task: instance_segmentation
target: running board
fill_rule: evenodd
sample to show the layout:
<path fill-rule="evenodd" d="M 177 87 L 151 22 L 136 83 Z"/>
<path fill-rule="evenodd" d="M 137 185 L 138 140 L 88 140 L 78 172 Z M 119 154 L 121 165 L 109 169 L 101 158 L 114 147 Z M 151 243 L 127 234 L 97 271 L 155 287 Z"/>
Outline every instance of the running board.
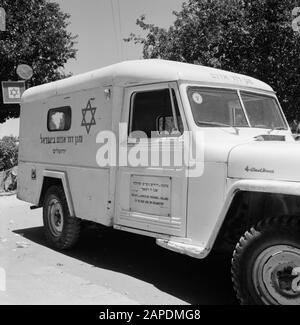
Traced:
<path fill-rule="evenodd" d="M 190 239 L 177 237 L 170 237 L 172 236 L 156 233 L 155 233 L 144 230 L 117 225 L 113 225 L 114 229 L 118 230 L 125 231 L 137 234 L 156 238 L 156 244 L 159 246 L 169 250 L 195 258 L 202 259 L 206 257 L 209 253 L 209 250 L 191 241 Z"/>
<path fill-rule="evenodd" d="M 207 249 L 197 245 L 194 245 L 190 243 L 189 244 L 180 242 L 173 239 L 172 240 L 164 239 L 156 239 L 156 244 L 166 249 L 182 254 L 187 255 L 191 257 L 200 259 L 204 258 L 208 255 L 209 251 Z"/>

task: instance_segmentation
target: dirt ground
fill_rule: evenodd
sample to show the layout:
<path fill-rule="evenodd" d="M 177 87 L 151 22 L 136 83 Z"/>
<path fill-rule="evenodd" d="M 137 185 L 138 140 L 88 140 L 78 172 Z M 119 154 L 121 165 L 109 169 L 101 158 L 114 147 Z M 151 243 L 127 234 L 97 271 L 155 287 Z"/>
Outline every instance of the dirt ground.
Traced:
<path fill-rule="evenodd" d="M 6 291 L 0 291 L 0 304 L 119 304 L 169 304 L 232 305 L 236 302 L 230 279 L 230 262 L 226 256 L 212 256 L 204 260 L 197 260 L 171 252 L 157 246 L 153 239 L 116 231 L 93 229 L 89 228 L 85 229 L 78 244 L 74 249 L 63 252 L 58 252 L 50 248 L 45 241 L 42 225 L 42 209 L 31 211 L 28 204 L 17 200 L 15 196 L 0 197 L 0 268 L 4 268 L 6 273 Z"/>

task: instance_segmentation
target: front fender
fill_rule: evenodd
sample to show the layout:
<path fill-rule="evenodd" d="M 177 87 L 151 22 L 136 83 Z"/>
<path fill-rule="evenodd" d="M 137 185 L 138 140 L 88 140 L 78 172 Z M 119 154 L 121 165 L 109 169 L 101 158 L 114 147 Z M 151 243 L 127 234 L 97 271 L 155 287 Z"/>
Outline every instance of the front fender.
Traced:
<path fill-rule="evenodd" d="M 213 246 L 227 214 L 233 200 L 237 193 L 241 191 L 250 192 L 255 192 L 275 194 L 291 195 L 300 196 L 300 182 L 279 181 L 265 180 L 258 179 L 260 180 L 247 179 L 241 180 L 231 179 L 227 179 L 228 189 L 223 207 L 218 217 L 216 225 L 212 234 L 209 239 L 208 244 L 207 250 L 209 253 Z"/>

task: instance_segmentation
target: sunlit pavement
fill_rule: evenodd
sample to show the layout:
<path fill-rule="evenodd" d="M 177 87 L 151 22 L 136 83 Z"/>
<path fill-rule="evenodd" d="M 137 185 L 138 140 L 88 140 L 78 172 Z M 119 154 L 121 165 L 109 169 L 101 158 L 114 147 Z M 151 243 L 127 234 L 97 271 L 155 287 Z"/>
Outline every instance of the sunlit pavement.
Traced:
<path fill-rule="evenodd" d="M 48 247 L 44 237 L 42 226 L 42 209 L 31 211 L 28 204 L 17 200 L 15 196 L 0 197 L 0 268 L 4 268 L 6 272 L 6 291 L 2 291 L 0 286 L 0 304 L 154 304 L 200 304 L 204 305 L 217 304 L 235 305 L 236 302 L 230 279 L 230 263 L 227 257 L 219 256 L 213 256 L 203 261 L 194 259 L 165 250 L 157 246 L 152 238 L 147 238 L 116 231 L 101 231 L 97 229 L 85 229 L 78 244 L 74 249 L 63 252 L 58 252 Z"/>

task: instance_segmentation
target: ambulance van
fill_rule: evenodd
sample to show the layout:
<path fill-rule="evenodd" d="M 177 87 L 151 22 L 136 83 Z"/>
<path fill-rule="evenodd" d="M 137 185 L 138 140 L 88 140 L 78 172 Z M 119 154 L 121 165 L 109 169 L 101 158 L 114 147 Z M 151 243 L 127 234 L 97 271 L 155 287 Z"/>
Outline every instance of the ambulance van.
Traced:
<path fill-rule="evenodd" d="M 42 208 L 45 233 L 50 245 L 58 249 L 68 249 L 76 243 L 83 223 L 87 221 L 154 238 L 157 244 L 167 249 L 199 259 L 206 258 L 213 250 L 224 249 L 232 254 L 232 279 L 240 304 L 300 305 L 300 147 L 293 137 L 274 90 L 263 82 L 247 76 L 202 66 L 161 60 L 140 60 L 124 62 L 70 78 L 28 89 L 22 97 L 21 110 L 18 188 L 18 198 L 32 204 L 32 208 Z"/>

